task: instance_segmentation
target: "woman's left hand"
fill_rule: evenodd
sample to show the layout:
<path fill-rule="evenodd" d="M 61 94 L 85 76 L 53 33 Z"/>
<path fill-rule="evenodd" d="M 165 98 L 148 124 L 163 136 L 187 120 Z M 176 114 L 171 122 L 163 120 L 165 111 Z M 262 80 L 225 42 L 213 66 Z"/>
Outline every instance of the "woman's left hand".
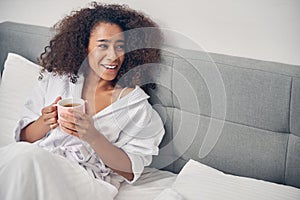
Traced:
<path fill-rule="evenodd" d="M 91 142 L 100 134 L 94 126 L 94 123 L 90 109 L 88 104 L 86 100 L 85 103 L 85 110 L 86 112 L 84 113 L 78 110 L 70 108 L 68 111 L 69 111 L 69 113 L 65 113 L 60 116 L 59 124 L 64 132 L 77 137 L 89 143 Z"/>

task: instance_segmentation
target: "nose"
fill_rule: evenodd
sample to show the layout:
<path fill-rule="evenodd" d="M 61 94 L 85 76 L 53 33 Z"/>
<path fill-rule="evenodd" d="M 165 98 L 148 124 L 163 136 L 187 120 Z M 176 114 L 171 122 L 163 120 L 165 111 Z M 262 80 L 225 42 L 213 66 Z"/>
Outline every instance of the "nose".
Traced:
<path fill-rule="evenodd" d="M 118 57 L 118 56 L 115 51 L 114 47 L 109 47 L 111 48 L 108 48 L 106 57 L 108 57 L 106 58 L 112 61 L 116 60 Z"/>

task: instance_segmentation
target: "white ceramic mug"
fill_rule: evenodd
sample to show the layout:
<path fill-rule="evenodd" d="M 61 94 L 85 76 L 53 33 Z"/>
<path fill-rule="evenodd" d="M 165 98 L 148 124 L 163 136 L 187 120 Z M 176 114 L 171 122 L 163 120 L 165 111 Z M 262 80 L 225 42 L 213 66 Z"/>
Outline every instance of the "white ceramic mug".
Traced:
<path fill-rule="evenodd" d="M 57 104 L 58 120 L 60 119 L 60 115 L 65 113 L 69 113 L 70 108 L 71 109 L 75 109 L 83 112 L 84 114 L 85 112 L 85 101 L 83 99 L 77 98 L 71 98 L 73 97 L 69 98 L 61 99 Z"/>

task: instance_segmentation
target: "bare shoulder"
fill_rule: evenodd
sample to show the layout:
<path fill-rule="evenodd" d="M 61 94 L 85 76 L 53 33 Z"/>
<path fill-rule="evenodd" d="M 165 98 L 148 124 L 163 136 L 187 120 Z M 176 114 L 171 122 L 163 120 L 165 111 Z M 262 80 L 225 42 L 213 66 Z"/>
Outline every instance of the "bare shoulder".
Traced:
<path fill-rule="evenodd" d="M 124 88 L 121 92 L 120 97 L 121 98 L 125 96 L 134 90 L 136 88 L 132 88 L 126 87 L 128 88 Z"/>
<path fill-rule="evenodd" d="M 123 88 L 120 86 L 116 86 L 114 90 L 113 97 L 114 101 L 122 98 L 127 95 L 135 89 L 136 88 L 131 88 L 129 87 Z"/>

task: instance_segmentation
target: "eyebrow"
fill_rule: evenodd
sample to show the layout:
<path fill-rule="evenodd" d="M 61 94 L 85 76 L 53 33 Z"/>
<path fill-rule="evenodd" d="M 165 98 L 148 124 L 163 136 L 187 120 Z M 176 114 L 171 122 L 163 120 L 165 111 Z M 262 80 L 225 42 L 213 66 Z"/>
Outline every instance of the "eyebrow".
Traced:
<path fill-rule="evenodd" d="M 107 43 L 111 42 L 111 40 L 105 39 L 99 39 L 101 40 L 97 40 L 97 42 L 109 42 Z M 126 42 L 124 40 L 120 39 L 115 42 Z"/>

